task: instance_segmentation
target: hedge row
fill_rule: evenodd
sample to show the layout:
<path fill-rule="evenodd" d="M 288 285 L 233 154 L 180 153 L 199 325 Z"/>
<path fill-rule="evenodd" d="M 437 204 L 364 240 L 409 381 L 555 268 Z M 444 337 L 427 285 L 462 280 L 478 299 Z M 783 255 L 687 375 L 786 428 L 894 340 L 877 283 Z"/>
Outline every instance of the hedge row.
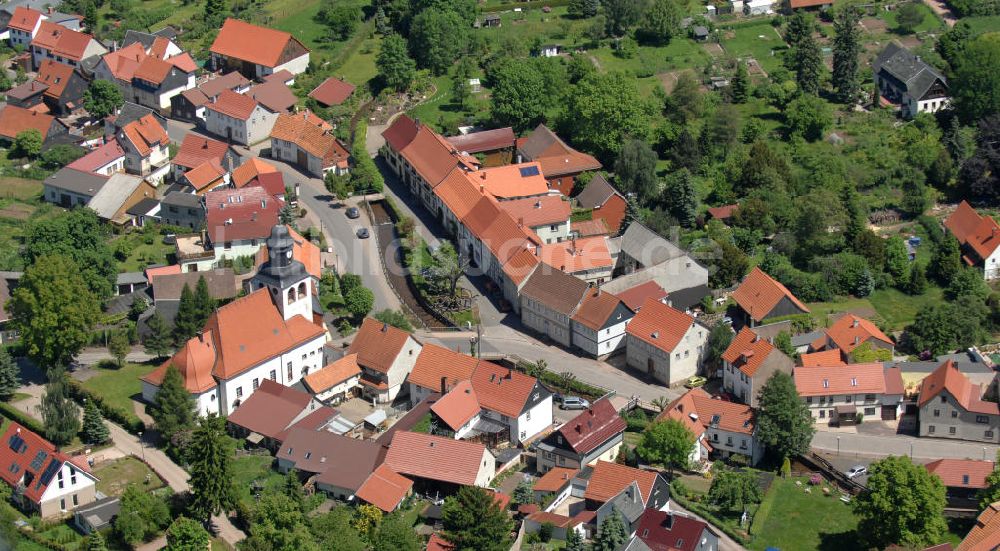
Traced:
<path fill-rule="evenodd" d="M 40 422 L 21 411 L 9 403 L 4 402 L 0 402 L 0 415 L 5 417 L 24 426 L 30 430 L 44 436 L 45 431 L 44 426 Z"/>
<path fill-rule="evenodd" d="M 352 139 L 351 154 L 355 164 L 354 170 L 364 173 L 368 173 L 372 179 L 372 188 L 377 193 L 381 193 L 384 188 L 384 180 L 379 170 L 374 161 L 369 155 L 367 149 L 367 122 L 364 120 L 359 120 L 354 130 L 354 134 Z"/>
<path fill-rule="evenodd" d="M 753 536 L 758 536 L 771 512 L 778 493 L 777 491 L 768 491 L 759 505 L 754 515 L 749 528 L 749 533 Z"/>
<path fill-rule="evenodd" d="M 103 397 L 84 388 L 80 382 L 71 379 L 68 386 L 70 396 L 82 406 L 84 406 L 88 400 L 93 401 L 101 412 L 105 419 L 109 420 L 119 425 L 132 434 L 137 434 L 145 430 L 145 424 L 133 413 L 124 410 L 116 406 L 106 403 Z"/>
<path fill-rule="evenodd" d="M 676 492 L 672 492 L 671 497 L 682 507 L 701 517 L 736 541 L 743 545 L 749 544 L 750 539 L 738 533 L 716 516 L 698 503 L 690 500 Z"/>
<path fill-rule="evenodd" d="M 549 7 L 564 6 L 569 4 L 570 0 L 533 0 L 524 2 L 502 2 L 489 4 L 484 4 L 480 9 L 481 13 L 508 11 L 512 10 L 516 8 L 521 8 L 522 10 Z"/>
<path fill-rule="evenodd" d="M 33 531 L 27 530 L 19 530 L 20 535 L 37 544 L 53 551 L 68 551 L 67 547 L 63 545 L 45 538 Z"/>

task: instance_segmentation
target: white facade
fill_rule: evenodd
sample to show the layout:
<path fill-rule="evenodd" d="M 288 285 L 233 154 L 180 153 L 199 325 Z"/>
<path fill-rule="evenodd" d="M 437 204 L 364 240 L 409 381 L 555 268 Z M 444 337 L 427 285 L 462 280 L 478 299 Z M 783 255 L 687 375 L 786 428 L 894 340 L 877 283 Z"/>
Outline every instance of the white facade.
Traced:
<path fill-rule="evenodd" d="M 96 478 L 66 460 L 61 466 L 55 477 L 46 488 L 39 500 L 41 516 L 47 517 L 54 513 L 63 513 L 94 501 L 96 492 Z"/>
<path fill-rule="evenodd" d="M 550 395 L 508 423 L 510 427 L 511 442 L 518 444 L 524 441 L 530 440 L 543 431 L 551 427 L 553 421 L 552 412 L 552 396 Z"/>
<path fill-rule="evenodd" d="M 744 15 L 752 16 L 757 15 L 765 15 L 774 13 L 772 0 L 747 0 L 744 4 L 743 11 Z"/>
<path fill-rule="evenodd" d="M 631 317 L 607 328 L 596 331 L 577 322 L 572 322 L 572 339 L 573 345 L 593 356 L 598 357 L 606 356 L 624 348 L 626 341 L 626 327 Z"/>
<path fill-rule="evenodd" d="M 244 145 L 252 145 L 268 138 L 278 116 L 277 112 L 273 114 L 257 103 L 249 118 L 245 120 L 233 117 L 210 108 L 205 109 L 205 119 L 206 129 L 213 133 Z"/>
<path fill-rule="evenodd" d="M 569 220 L 555 224 L 549 224 L 531 227 L 531 228 L 539 237 L 545 243 L 554 243 L 564 241 L 570 239 L 571 235 L 571 225 Z"/>
<path fill-rule="evenodd" d="M 49 18 L 43 14 L 38 20 L 30 32 L 8 27 L 9 35 L 8 37 L 11 47 L 21 46 L 27 48 L 38 31 L 40 23 L 44 20 Z"/>
<path fill-rule="evenodd" d="M 322 392 L 316 394 L 315 397 L 322 402 L 325 403 L 335 400 L 350 393 L 352 389 L 359 385 L 360 374 L 357 375 L 353 376 L 342 382 L 337 384 Z"/>
<path fill-rule="evenodd" d="M 739 400 L 749 404 L 756 395 L 754 390 L 753 377 L 748 376 L 736 367 L 727 362 L 724 362 L 723 369 L 723 388 Z"/>
<path fill-rule="evenodd" d="M 173 88 L 164 90 L 158 87 L 153 91 L 146 90 L 141 87 L 135 86 L 132 87 L 132 93 L 136 103 L 151 107 L 157 107 L 161 109 L 169 109 L 171 106 L 171 99 L 182 92 L 195 87 L 196 81 L 195 73 L 187 73 L 187 78 L 184 84 Z M 180 71 L 175 68 L 171 71 Z"/>
<path fill-rule="evenodd" d="M 150 147 L 150 151 L 144 155 L 137 150 L 130 140 L 125 137 L 124 132 L 119 135 L 119 141 L 125 152 L 124 168 L 126 172 L 142 176 L 155 185 L 162 181 L 169 169 L 169 149 L 167 144 L 155 144 Z"/>
<path fill-rule="evenodd" d="M 33 66 L 38 68 L 43 60 L 48 59 L 73 67 L 78 67 L 78 62 L 72 59 L 57 55 L 45 48 L 37 45 L 31 46 Z M 91 37 L 81 56 L 81 60 L 107 53 L 107 49 Z"/>
<path fill-rule="evenodd" d="M 902 396 L 893 394 L 862 393 L 860 394 L 845 394 L 825 396 L 802 396 L 802 399 L 807 406 L 815 423 L 826 423 L 837 420 L 836 407 L 852 406 L 856 414 L 861 414 L 864 419 L 881 419 L 882 409 L 885 405 L 896 409 L 896 419 L 903 411 Z"/>
<path fill-rule="evenodd" d="M 645 372 L 667 386 L 679 383 L 697 374 L 700 368 L 708 331 L 696 322 L 686 332 L 684 336 L 672 351 L 664 350 L 632 335 L 626 335 L 627 366 Z"/>
<path fill-rule="evenodd" d="M 286 70 L 295 75 L 305 72 L 308 67 L 311 55 L 307 52 L 302 55 L 277 66 L 273 67 L 269 67 L 257 64 L 255 68 L 257 78 L 260 79 L 271 74 Z"/>
<path fill-rule="evenodd" d="M 299 382 L 305 375 L 317 371 L 323 367 L 323 359 L 322 348 L 325 342 L 325 334 L 293 349 L 268 360 L 228 380 L 220 381 L 220 414 L 225 415 L 232 413 L 238 405 L 247 399 L 265 378 L 270 378 L 272 371 L 277 376 L 276 381 L 286 386 L 291 386 Z"/>
<path fill-rule="evenodd" d="M 552 309 L 540 302 L 522 295 L 520 300 L 521 308 L 521 321 L 528 327 L 545 335 L 564 346 L 570 347 L 572 343 L 571 318 Z"/>
<path fill-rule="evenodd" d="M 276 138 L 271 138 L 271 147 L 272 156 L 279 160 L 294 164 L 299 164 L 299 153 L 305 156 L 306 163 L 303 167 L 311 174 L 318 177 L 322 177 L 325 173 L 330 172 L 338 176 L 349 174 L 349 167 L 326 166 L 323 159 L 312 154 L 305 150 L 298 147 L 298 145 L 292 142 Z"/>

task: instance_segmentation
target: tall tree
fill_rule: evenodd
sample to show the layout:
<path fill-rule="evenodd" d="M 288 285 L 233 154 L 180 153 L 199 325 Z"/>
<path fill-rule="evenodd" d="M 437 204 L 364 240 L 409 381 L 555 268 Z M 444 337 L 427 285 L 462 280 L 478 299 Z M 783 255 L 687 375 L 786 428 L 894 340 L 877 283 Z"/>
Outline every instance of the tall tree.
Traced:
<path fill-rule="evenodd" d="M 112 82 L 104 80 L 94 80 L 90 85 L 84 95 L 83 100 L 83 104 L 86 110 L 94 117 L 98 119 L 102 119 L 116 112 L 124 103 L 124 99 L 122 94 L 118 87 Z M 207 0 L 211 2 L 214 0 Z"/>
<path fill-rule="evenodd" d="M 994 468 L 985 479 L 986 487 L 981 490 L 978 495 L 980 508 L 984 510 L 992 504 L 1000 500 L 1000 452 L 997 452 L 997 459 L 994 463 Z"/>
<path fill-rule="evenodd" d="M 434 7 L 423 11 L 414 18 L 411 26 L 409 46 L 419 66 L 428 69 L 435 75 L 442 75 L 465 52 L 469 41 L 467 26 L 459 15 L 450 9 Z"/>
<path fill-rule="evenodd" d="M 967 158 L 962 156 L 962 149 L 969 149 L 967 145 L 961 145 L 963 131 L 959 128 L 951 130 L 947 137 L 952 144 L 951 148 L 958 158 L 964 158 L 958 177 L 961 188 L 960 193 L 967 198 L 987 201 L 994 205 L 1000 203 L 1000 114 L 994 114 L 979 121 L 975 149 Z"/>
<path fill-rule="evenodd" d="M 602 0 L 601 4 L 603 5 L 605 14 L 607 18 L 608 33 L 614 37 L 619 37 L 624 36 L 627 32 L 638 24 L 642 17 L 644 11 L 645 3 L 643 0 Z"/>
<path fill-rule="evenodd" d="M 898 236 L 892 236 L 886 241 L 885 258 L 885 266 L 886 272 L 892 279 L 895 285 L 900 286 L 906 283 L 910 261 L 906 245 L 902 238 Z"/>
<path fill-rule="evenodd" d="M 204 20 L 207 26 L 211 28 L 220 26 L 225 15 L 228 10 L 226 0 L 206 0 L 204 8 Z"/>
<path fill-rule="evenodd" d="M 937 244 L 933 253 L 928 267 L 931 275 L 943 286 L 948 286 L 959 272 L 962 266 L 960 249 L 958 241 L 954 237 L 949 234 L 944 236 L 942 240 Z"/>
<path fill-rule="evenodd" d="M 954 79 L 949 83 L 957 110 L 966 123 L 973 123 L 987 116 L 1000 113 L 1000 32 L 989 32 L 981 35 L 966 43 L 954 72 Z"/>
<path fill-rule="evenodd" d="M 775 347 L 787 356 L 791 358 L 795 358 L 797 354 L 791 340 L 791 336 L 788 331 L 782 330 L 774 337 L 774 341 L 773 343 Z"/>
<path fill-rule="evenodd" d="M 21 333 L 21 343 L 26 353 L 37 365 L 47 370 L 64 366 L 89 342 L 91 329 L 99 317 L 99 302 L 90 291 L 73 261 L 63 256 L 45 256 L 37 259 L 25 272 L 11 296 L 7 309 L 13 319 L 12 326 Z"/>
<path fill-rule="evenodd" d="M 10 354 L 6 347 L 0 346 L 0 401 L 9 401 L 15 394 L 18 389 L 21 385 L 20 370 L 16 363 Z"/>
<path fill-rule="evenodd" d="M 566 543 L 564 549 L 566 551 L 585 551 L 586 547 L 581 536 L 578 531 L 574 529 L 575 530 L 567 530 Z"/>
<path fill-rule="evenodd" d="M 813 16 L 802 10 L 797 10 L 788 20 L 785 35 L 785 40 L 791 48 L 795 48 L 804 40 L 815 32 L 816 24 Z"/>
<path fill-rule="evenodd" d="M 331 511 L 312 518 L 310 529 L 316 542 L 323 549 L 336 549 L 340 551 L 367 551 L 367 547 L 351 524 L 352 520 L 352 509 L 348 507 L 335 507 Z"/>
<path fill-rule="evenodd" d="M 567 8 L 568 16 L 579 18 L 591 17 L 596 16 L 600 5 L 599 0 L 570 0 Z"/>
<path fill-rule="evenodd" d="M 642 438 L 636 449 L 640 456 L 650 463 L 663 463 L 672 472 L 675 467 L 683 468 L 687 466 L 694 448 L 695 436 L 684 424 L 674 419 L 668 419 L 650 424 L 643 433 Z"/>
<path fill-rule="evenodd" d="M 273 550 L 282 550 L 319 551 L 320 547 L 306 525 L 306 519 L 297 505 L 285 495 L 280 493 L 264 493 L 254 509 L 248 537 L 244 544 L 246 549 L 254 551 Z"/>
<path fill-rule="evenodd" d="M 185 283 L 182 289 L 179 302 L 178 310 L 174 320 L 174 341 L 177 346 L 184 346 L 185 342 L 199 332 L 203 327 L 201 320 L 200 308 L 190 287 Z"/>
<path fill-rule="evenodd" d="M 36 129 L 32 128 L 17 133 L 13 142 L 12 154 L 18 157 L 28 159 L 34 159 L 38 156 L 42 149 L 44 142 L 41 132 Z"/>
<path fill-rule="evenodd" d="M 212 516 L 230 510 L 235 506 L 237 499 L 233 483 L 234 476 L 233 459 L 234 442 L 226 433 L 225 418 L 212 415 L 200 419 L 198 428 L 194 431 L 191 446 L 191 455 L 192 459 L 190 483 L 192 493 L 189 509 L 195 518 L 207 520 Z"/>
<path fill-rule="evenodd" d="M 620 514 L 617 510 L 613 510 L 611 514 L 607 516 L 601 524 L 591 547 L 591 551 L 617 551 L 622 548 L 628 540 L 628 533 L 623 520 Z"/>
<path fill-rule="evenodd" d="M 161 358 L 168 354 L 171 348 L 173 340 L 170 329 L 167 323 L 157 310 L 155 311 L 146 322 L 149 332 L 144 341 L 145 349 L 148 353 L 153 355 L 157 358 Z"/>
<path fill-rule="evenodd" d="M 656 178 L 656 167 L 657 157 L 655 152 L 645 141 L 632 138 L 626 138 L 615 161 L 614 168 L 619 189 L 627 193 L 636 193 L 644 203 L 656 196 L 659 187 Z"/>
<path fill-rule="evenodd" d="M 43 218 L 29 224 L 25 236 L 23 255 L 27 264 L 34 264 L 43 256 L 64 256 L 74 261 L 76 265 L 75 273 L 81 275 L 91 292 L 99 299 L 105 299 L 111 296 L 117 273 L 117 263 L 108 244 L 110 237 L 108 229 L 91 209 L 74 209 L 53 218 Z"/>
<path fill-rule="evenodd" d="M 169 509 L 163 499 L 142 489 L 139 484 L 129 484 L 120 498 L 120 513 L 115 517 L 114 530 L 124 542 L 134 546 L 151 538 L 161 530 L 170 524 L 171 519 Z"/>
<path fill-rule="evenodd" d="M 376 58 L 376 67 L 385 85 L 392 90 L 400 92 L 408 90 L 413 80 L 416 70 L 416 62 L 409 56 L 405 39 L 394 33 L 387 36 L 382 40 L 379 53 Z"/>
<path fill-rule="evenodd" d="M 694 180 L 690 171 L 685 168 L 671 174 L 666 180 L 664 188 L 664 201 L 670 212 L 684 228 L 692 228 L 696 222 L 696 213 L 698 206 L 698 197 L 694 185 Z"/>
<path fill-rule="evenodd" d="M 500 124 L 512 126 L 519 132 L 532 128 L 543 120 L 546 106 L 545 95 L 545 84 L 542 74 L 537 71 L 533 65 L 524 60 L 507 57 L 491 65 L 488 73 L 491 86 L 490 106 L 493 117 Z"/>
<path fill-rule="evenodd" d="M 374 295 L 372 291 L 365 287 L 357 287 L 350 290 L 345 296 L 345 306 L 349 313 L 356 318 L 359 319 L 370 313 L 374 306 Z"/>
<path fill-rule="evenodd" d="M 860 10 L 852 6 L 847 6 L 838 12 L 834 25 L 835 36 L 833 46 L 833 73 L 832 78 L 837 98 L 841 103 L 852 104 L 858 99 L 860 92 L 859 67 L 859 56 L 861 51 Z"/>
<path fill-rule="evenodd" d="M 613 72 L 605 74 L 595 73 L 586 77 L 577 84 L 575 92 L 568 96 L 563 125 L 570 129 L 581 147 L 593 152 L 606 161 L 613 158 L 623 145 L 625 136 L 641 139 L 645 138 L 650 126 L 652 107 L 639 93 L 635 79 L 620 72 Z"/>
<path fill-rule="evenodd" d="M 832 114 L 826 101 L 814 95 L 807 94 L 795 99 L 786 106 L 785 115 L 787 125 L 793 134 L 799 135 L 809 141 L 815 141 L 822 138 L 825 131 L 833 122 Z"/>
<path fill-rule="evenodd" d="M 131 345 L 127 332 L 123 330 L 112 330 L 108 338 L 108 342 L 107 346 L 109 354 L 114 358 L 119 368 L 123 367 L 126 358 L 131 349 Z"/>
<path fill-rule="evenodd" d="M 183 378 L 175 366 L 168 365 L 159 389 L 156 394 L 149 412 L 164 439 L 170 440 L 172 436 L 181 430 L 193 427 L 195 420 L 195 401 L 190 392 L 185 388 Z"/>
<path fill-rule="evenodd" d="M 198 314 L 199 328 L 203 327 L 205 323 L 215 310 L 216 306 L 216 300 L 212 297 L 204 276 L 200 276 L 196 285 L 194 292 L 194 300 Z"/>
<path fill-rule="evenodd" d="M 45 437 L 54 444 L 60 446 L 70 443 L 80 429 L 79 414 L 79 409 L 69 398 L 65 373 L 61 368 L 49 371 L 50 382 L 46 385 L 46 389 L 41 401 L 40 409 L 45 431 Z"/>
<path fill-rule="evenodd" d="M 740 104 L 745 103 L 749 95 L 749 85 L 750 87 L 749 76 L 745 63 L 741 60 L 737 60 L 737 69 L 731 83 L 732 102 Z"/>
<path fill-rule="evenodd" d="M 810 95 L 818 95 L 823 68 L 822 54 L 819 44 L 811 33 L 802 38 L 791 50 L 789 54 L 790 68 L 795 72 L 797 85 L 802 93 Z"/>
<path fill-rule="evenodd" d="M 684 14 L 675 0 L 652 0 L 643 14 L 639 24 L 638 35 L 644 39 L 656 44 L 665 45 L 680 32 L 680 24 Z"/>
<path fill-rule="evenodd" d="M 722 365 L 722 356 L 731 343 L 734 335 L 731 326 L 718 320 L 712 327 L 707 338 L 705 364 L 711 369 L 719 369 Z"/>
<path fill-rule="evenodd" d="M 91 444 L 100 444 L 108 441 L 109 437 L 109 431 L 97 406 L 93 400 L 88 400 L 85 406 L 81 434 L 81 439 L 84 443 Z"/>
<path fill-rule="evenodd" d="M 404 515 L 397 512 L 384 517 L 378 528 L 371 546 L 372 551 L 423 551 L 427 545 L 408 522 Z"/>
<path fill-rule="evenodd" d="M 97 531 L 95 531 L 86 538 L 82 548 L 83 551 L 108 551 L 105 539 L 101 533 Z"/>
<path fill-rule="evenodd" d="M 724 469 L 715 475 L 710 486 L 708 497 L 709 501 L 722 509 L 726 511 L 739 513 L 748 510 L 752 505 L 760 503 L 763 497 L 760 488 L 757 474 L 752 471 L 737 471 Z"/>
<path fill-rule="evenodd" d="M 776 372 L 765 384 L 759 393 L 757 423 L 760 441 L 777 457 L 792 457 L 804 453 L 808 450 L 815 430 L 810 412 L 799 396 L 791 376 L 783 372 Z"/>
<path fill-rule="evenodd" d="M 210 540 L 210 536 L 201 523 L 187 517 L 181 516 L 173 521 L 169 527 L 166 534 L 167 545 L 166 551 L 203 551 L 209 546 Z"/>
<path fill-rule="evenodd" d="M 943 514 L 946 502 L 944 485 L 938 477 L 930 473 L 921 465 L 915 465 L 907 456 L 891 456 L 871 464 L 868 469 L 867 487 L 854 501 L 854 510 L 859 519 L 858 532 L 870 546 L 881 549 L 895 543 L 908 548 L 921 548 L 938 543 L 948 530 Z"/>
<path fill-rule="evenodd" d="M 446 500 L 442 509 L 443 533 L 444 538 L 458 549 L 473 549 L 481 551 L 506 551 L 510 546 L 510 534 L 513 524 L 506 512 L 502 511 L 491 493 L 481 488 L 473 486 L 462 486 L 457 493 Z"/>
<path fill-rule="evenodd" d="M 733 285 L 748 272 L 750 266 L 749 259 L 745 253 L 729 241 L 716 242 L 719 248 L 716 256 L 715 269 L 710 275 L 710 284 L 715 288 L 725 288 Z"/>

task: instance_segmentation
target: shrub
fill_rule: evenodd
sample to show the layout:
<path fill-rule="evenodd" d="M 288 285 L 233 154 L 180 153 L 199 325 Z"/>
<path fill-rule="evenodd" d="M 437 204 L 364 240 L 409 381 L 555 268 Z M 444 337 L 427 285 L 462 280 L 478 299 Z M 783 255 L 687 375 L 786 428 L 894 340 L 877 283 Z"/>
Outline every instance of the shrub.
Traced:
<path fill-rule="evenodd" d="M 137 434 L 145 430 L 145 423 L 134 414 L 118 407 L 108 404 L 101 395 L 92 392 L 83 387 L 81 383 L 70 378 L 68 388 L 70 397 L 84 407 L 88 400 L 93 402 L 101 412 L 104 418 L 113 422 L 119 425 L 132 434 Z"/>

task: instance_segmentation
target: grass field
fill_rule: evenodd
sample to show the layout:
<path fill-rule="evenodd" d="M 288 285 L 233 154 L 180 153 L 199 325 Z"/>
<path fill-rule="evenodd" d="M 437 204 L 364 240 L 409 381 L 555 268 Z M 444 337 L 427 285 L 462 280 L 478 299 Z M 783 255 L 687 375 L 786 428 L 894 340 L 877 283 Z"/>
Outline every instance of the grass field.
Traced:
<path fill-rule="evenodd" d="M 139 485 L 145 491 L 153 490 L 163 486 L 161 479 L 145 464 L 133 457 L 125 457 L 96 466 L 93 473 L 98 477 L 97 490 L 109 496 L 120 496 L 125 490 L 128 485 L 134 484 Z"/>
<path fill-rule="evenodd" d="M 774 547 L 786 551 L 829 549 L 847 550 L 858 549 L 855 532 L 857 520 L 849 506 L 838 499 L 839 493 L 835 491 L 829 497 L 813 486 L 811 493 L 805 493 L 805 479 L 778 479 L 774 480 L 770 492 L 777 492 L 773 507 L 760 529 L 754 528 L 757 533 L 749 547 L 753 551 Z M 795 486 L 795 480 L 802 481 L 802 486 Z"/>
<path fill-rule="evenodd" d="M 234 478 L 233 482 L 241 500 L 247 503 L 253 503 L 254 498 L 251 489 L 251 484 L 256 482 L 265 489 L 271 489 L 280 487 L 284 480 L 284 476 L 271 468 L 273 458 L 268 455 L 265 456 L 243 456 L 236 459 L 233 466 Z"/>
<path fill-rule="evenodd" d="M 946 25 L 925 5 L 918 2 L 917 7 L 923 15 L 923 19 L 921 23 L 915 27 L 913 31 L 917 33 L 935 31 L 944 29 Z M 885 21 L 890 31 L 896 32 L 898 26 L 897 19 L 897 13 L 894 9 L 880 12 L 880 17 Z"/>
<path fill-rule="evenodd" d="M 40 201 L 43 186 L 41 181 L 11 177 L 0 177 L 0 270 L 21 271 L 24 267 L 24 261 L 20 254 L 20 246 L 29 222 L 54 216 L 61 210 L 54 206 Z M 0 149 L 0 157 L 6 156 Z"/>
<path fill-rule="evenodd" d="M 146 375 L 155 369 L 155 365 L 127 363 L 120 369 L 112 362 L 105 362 L 93 368 L 100 373 L 81 383 L 84 388 L 101 396 L 110 405 L 120 408 L 127 413 L 134 416 L 134 403 L 132 397 L 142 393 L 140 377 Z"/>
<path fill-rule="evenodd" d="M 121 246 L 128 253 L 127 258 L 119 263 L 119 272 L 140 271 L 151 265 L 171 264 L 175 253 L 175 246 L 163 243 L 163 237 L 157 230 L 155 226 L 149 226 L 144 230 L 133 230 L 114 238 L 111 242 L 112 251 Z"/>
<path fill-rule="evenodd" d="M 361 88 L 377 75 L 375 60 L 381 45 L 381 36 L 365 39 L 361 44 L 348 58 L 336 73 L 337 76 Z"/>
<path fill-rule="evenodd" d="M 970 17 L 962 18 L 960 22 L 967 23 L 972 28 L 973 34 L 977 35 L 986 32 L 1000 30 L 1000 15 L 997 16 L 992 16 Z"/>
<path fill-rule="evenodd" d="M 720 41 L 728 56 L 740 58 L 753 57 L 769 73 L 783 64 L 777 53 L 786 48 L 785 42 L 768 20 L 762 20 L 759 24 L 721 31 L 721 37 Z"/>
<path fill-rule="evenodd" d="M 913 322 L 917 313 L 922 309 L 942 300 L 943 290 L 935 286 L 929 286 L 926 292 L 919 296 L 911 296 L 894 289 L 884 289 L 876 290 L 869 298 L 844 298 L 834 301 L 808 304 L 813 316 L 819 320 L 820 326 L 824 325 L 823 321 L 829 314 L 849 311 L 864 316 L 871 316 L 873 312 L 883 319 L 892 330 L 901 330 L 907 325 Z"/>

